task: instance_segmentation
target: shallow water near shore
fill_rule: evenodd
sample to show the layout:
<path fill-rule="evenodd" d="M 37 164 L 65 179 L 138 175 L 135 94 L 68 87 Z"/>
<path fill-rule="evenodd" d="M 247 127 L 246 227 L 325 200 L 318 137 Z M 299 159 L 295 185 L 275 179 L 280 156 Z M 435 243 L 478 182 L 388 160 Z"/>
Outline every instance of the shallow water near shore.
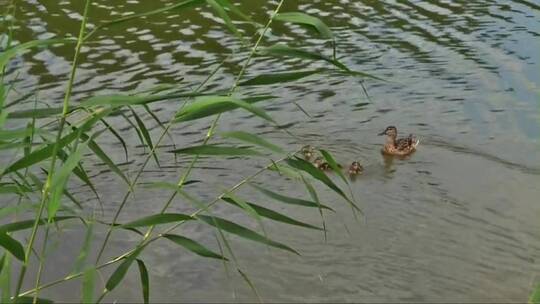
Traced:
<path fill-rule="evenodd" d="M 321 17 L 335 32 L 338 45 L 338 57 L 350 67 L 384 78 L 386 82 L 366 80 L 367 98 L 358 79 L 341 75 L 312 76 L 284 86 L 240 88 L 245 92 L 271 93 L 278 98 L 259 103 L 282 125 L 301 140 L 297 140 L 242 111 L 229 112 L 219 125 L 219 130 L 249 130 L 293 151 L 308 143 L 331 151 L 343 165 L 358 159 L 365 168 L 364 174 L 351 182 L 351 189 L 364 214 L 355 219 L 348 205 L 330 192 L 320 191 L 321 199 L 337 211 L 326 215 L 327 241 L 322 233 L 268 222 L 265 227 L 270 236 L 299 250 L 300 257 L 230 237 L 234 252 L 265 302 L 349 302 L 508 302 L 525 301 L 535 281 L 540 278 L 540 153 L 539 149 L 540 127 L 540 4 L 529 0 L 499 1 L 343 1 L 286 2 L 282 11 L 301 11 Z M 207 8 L 195 8 L 114 27 L 97 34 L 93 43 L 85 47 L 74 90 L 74 101 L 96 94 L 140 91 L 162 84 L 189 84 L 195 88 L 219 62 L 240 45 Z M 221 262 L 204 260 L 161 240 L 142 254 L 150 272 L 152 302 L 252 302 L 258 299 L 231 266 L 227 272 Z M 11 78 L 19 73 L 14 109 L 32 108 L 36 97 L 51 106 L 60 106 L 72 54 L 71 47 L 64 46 L 27 53 L 12 66 Z M 20 0 L 18 5 L 17 28 L 13 34 L 19 41 L 76 35 L 82 3 L 70 0 L 46 5 L 30 0 Z M 220 159 L 204 158 L 197 166 L 191 178 L 205 181 L 186 188 L 204 201 L 267 164 L 267 160 Z M 67 226 L 50 246 L 60 249 L 46 266 L 43 283 L 62 277 L 58 269 L 70 269 L 85 233 Z M 115 138 L 105 133 L 99 141 L 112 158 L 135 175 L 145 152 L 131 128 L 122 118 L 113 118 L 130 148 L 131 157 L 126 163 L 122 147 Z M 422 140 L 417 152 L 404 160 L 385 158 L 379 152 L 384 139 L 376 135 L 389 125 L 396 125 L 402 135 L 413 133 Z M 125 184 L 112 176 L 105 165 L 86 167 L 104 201 L 104 217 L 111 217 L 126 190 Z M 96 0 L 89 18 L 111 19 L 129 12 L 144 12 L 173 2 Z M 138 188 L 122 217 L 122 221 L 158 212 L 170 193 Z M 191 159 L 181 157 L 176 165 L 171 156 L 163 152 L 163 169 L 151 164 L 144 172 L 142 181 L 176 180 Z M 245 198 L 313 224 L 320 225 L 318 210 L 294 209 L 271 201 L 248 188 L 241 192 Z M 176 147 L 186 147 L 201 142 L 210 121 L 197 121 L 172 130 Z M 277 70 L 300 70 L 309 66 L 297 60 L 258 59 L 249 67 L 247 76 Z M 105 299 L 129 302 L 141 300 L 138 274 L 132 269 L 125 282 Z M 280 25 L 266 37 L 268 45 L 286 39 L 281 31 L 317 49 L 325 49 L 302 28 Z M 74 281 L 45 290 L 41 295 L 63 301 L 79 301 L 80 282 Z M 291 196 L 308 197 L 306 191 L 268 173 L 256 180 Z M 241 66 L 229 61 L 208 86 L 215 91 L 229 87 Z M 243 10 L 257 20 L 266 20 L 276 3 L 246 0 Z M 105 256 L 112 257 L 139 239 L 138 235 L 115 232 Z M 198 225 L 187 225 L 181 230 L 210 246 L 216 243 L 212 229 Z M 219 205 L 213 212 L 257 228 L 241 211 Z M 156 114 L 164 121 L 179 107 L 178 101 L 153 104 Z M 85 186 L 72 191 L 83 201 L 92 202 L 95 195 Z M 193 210 L 190 204 L 178 198 L 171 210 L 182 212 Z M 148 118 L 149 130 L 156 137 L 162 129 Z M 297 103 L 311 115 L 307 117 L 293 102 Z M 173 144 L 168 140 L 162 150 L 170 150 Z M 102 234 L 98 234 L 94 244 L 100 244 Z"/>

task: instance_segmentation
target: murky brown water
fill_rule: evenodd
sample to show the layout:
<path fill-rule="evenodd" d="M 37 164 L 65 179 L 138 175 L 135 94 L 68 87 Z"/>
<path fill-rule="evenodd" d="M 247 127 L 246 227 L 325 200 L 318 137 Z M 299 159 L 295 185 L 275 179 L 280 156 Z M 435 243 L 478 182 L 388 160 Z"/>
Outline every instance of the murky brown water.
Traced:
<path fill-rule="evenodd" d="M 280 98 L 262 104 L 274 118 L 306 142 L 298 142 L 254 118 L 237 111 L 222 118 L 219 130 L 250 130 L 293 150 L 308 142 L 332 151 L 342 163 L 359 159 L 366 166 L 366 173 L 351 185 L 365 215 L 365 222 L 354 220 L 348 207 L 331 193 L 321 191 L 321 198 L 336 208 L 338 213 L 327 215 L 328 241 L 319 233 L 272 223 L 266 225 L 270 236 L 301 251 L 301 258 L 231 237 L 236 256 L 266 302 L 297 301 L 323 302 L 348 301 L 382 302 L 393 301 L 456 302 L 524 301 L 540 271 L 540 204 L 539 102 L 540 82 L 540 2 L 531 0 L 493 1 L 344 1 L 286 1 L 283 11 L 299 10 L 321 17 L 336 33 L 340 58 L 352 68 L 381 76 L 390 82 L 365 82 L 372 101 L 366 99 L 357 79 L 340 76 L 315 76 L 284 86 L 241 89 L 251 92 L 272 93 Z M 159 84 L 183 82 L 195 87 L 239 42 L 221 26 L 209 8 L 157 16 L 100 32 L 84 54 L 73 97 L 76 101 L 96 93 L 125 92 L 147 89 Z M 231 268 L 228 275 L 221 263 L 200 259 L 164 241 L 153 245 L 143 255 L 151 274 L 151 297 L 153 301 L 255 301 L 255 296 Z M 36 90 L 39 100 L 50 105 L 60 105 L 71 56 L 68 46 L 29 53 L 16 61 L 18 97 L 12 98 L 18 108 L 32 107 Z M 18 5 L 16 38 L 22 41 L 77 33 L 82 1 L 45 1 L 21 0 Z M 219 160 L 203 159 L 192 177 L 206 181 L 204 185 L 190 185 L 189 191 L 209 200 L 215 192 L 207 186 L 228 187 L 263 165 L 265 161 Z M 408 160 L 385 161 L 378 152 L 382 139 L 375 134 L 391 124 L 422 139 L 420 149 Z M 53 256 L 44 276 L 45 283 L 62 275 L 58 269 L 69 270 L 82 239 L 81 231 L 66 228 L 54 244 L 60 251 Z M 143 12 L 172 2 L 162 1 L 100 1 L 92 7 L 92 18 L 113 18 L 129 12 Z M 88 168 L 106 203 L 105 210 L 111 215 L 126 189 L 102 164 Z M 158 212 L 168 194 L 140 189 L 129 204 L 123 219 Z M 300 28 L 278 25 L 267 39 L 268 44 L 280 41 L 322 49 L 319 42 Z M 199 142 L 209 121 L 181 125 L 172 132 L 177 146 L 183 147 Z M 317 211 L 284 207 L 246 190 L 241 195 L 311 223 L 321 223 Z M 267 71 L 300 69 L 309 65 L 297 60 L 257 60 L 248 70 L 248 76 Z M 133 270 L 124 283 L 107 299 L 140 302 L 139 275 Z M 143 149 L 129 125 L 119 118 L 125 140 L 130 144 L 132 156 L 126 166 L 133 174 L 139 168 Z M 179 165 L 158 169 L 151 163 L 142 180 L 176 180 L 188 161 L 186 157 Z M 42 295 L 63 300 L 79 300 L 79 282 L 70 282 L 45 291 Z M 305 190 L 268 174 L 257 179 L 273 189 L 305 197 Z M 211 81 L 210 89 L 227 88 L 241 66 L 233 60 Z M 244 10 L 260 21 L 275 7 L 275 2 L 245 1 Z M 185 226 L 183 232 L 211 246 L 216 243 L 211 230 L 199 225 Z M 113 256 L 138 239 L 135 235 L 116 233 L 107 256 Z M 117 162 L 124 162 L 122 147 L 113 136 L 102 135 L 103 146 Z M 218 206 L 214 212 L 247 224 L 246 216 L 228 206 Z M 153 105 L 160 117 L 166 119 L 178 108 L 178 102 Z M 80 188 L 74 193 L 90 203 L 94 198 L 87 188 Z M 191 210 L 188 203 L 178 200 L 172 210 Z M 313 118 L 306 117 L 291 101 L 299 103 Z M 161 128 L 148 119 L 155 137 Z"/>

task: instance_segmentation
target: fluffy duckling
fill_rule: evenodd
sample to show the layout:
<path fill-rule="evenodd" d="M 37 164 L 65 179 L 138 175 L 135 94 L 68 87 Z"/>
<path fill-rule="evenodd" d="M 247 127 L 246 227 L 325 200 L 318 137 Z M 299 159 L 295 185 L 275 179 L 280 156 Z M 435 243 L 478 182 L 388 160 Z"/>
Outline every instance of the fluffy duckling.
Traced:
<path fill-rule="evenodd" d="M 319 169 L 325 171 L 330 169 L 330 165 L 321 157 L 317 157 L 314 161 L 314 166 Z"/>
<path fill-rule="evenodd" d="M 397 138 L 397 128 L 394 126 L 389 126 L 383 131 L 377 135 L 387 135 L 386 141 L 383 147 L 382 152 L 390 155 L 405 156 L 410 154 L 415 151 L 419 143 L 419 141 L 415 136 L 411 134 L 407 137 L 403 138 Z"/>
<path fill-rule="evenodd" d="M 313 146 L 309 145 L 306 145 L 301 148 L 301 152 L 305 159 L 309 161 L 315 154 L 315 150 Z"/>
<path fill-rule="evenodd" d="M 363 168 L 358 161 L 354 161 L 349 167 L 348 171 L 349 175 L 354 176 L 362 173 L 363 172 Z"/>

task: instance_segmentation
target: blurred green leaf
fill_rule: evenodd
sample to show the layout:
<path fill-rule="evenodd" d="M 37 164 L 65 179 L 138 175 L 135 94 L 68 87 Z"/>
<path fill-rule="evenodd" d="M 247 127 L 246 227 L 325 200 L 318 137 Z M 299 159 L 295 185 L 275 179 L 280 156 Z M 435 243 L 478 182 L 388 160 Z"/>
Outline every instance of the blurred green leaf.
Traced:
<path fill-rule="evenodd" d="M 303 78 L 315 74 L 320 73 L 324 70 L 309 70 L 311 71 L 289 72 L 275 73 L 267 74 L 263 74 L 259 75 L 238 84 L 241 86 L 262 85 L 266 85 L 285 82 L 289 82 Z"/>
<path fill-rule="evenodd" d="M 540 303 L 540 283 L 538 284 L 537 284 L 535 288 L 531 294 L 528 300 L 528 303 L 532 304 L 536 304 Z"/>
<path fill-rule="evenodd" d="M 246 202 L 258 215 L 280 222 L 284 223 L 303 227 L 318 230 L 322 230 L 321 228 L 308 224 L 301 222 L 289 217 L 267 208 L 258 205 L 250 202 Z M 223 200 L 233 205 L 240 207 L 238 203 L 228 197 L 224 197 Z"/>
<path fill-rule="evenodd" d="M 125 257 L 123 261 L 116 269 L 107 281 L 105 287 L 107 291 L 111 291 L 122 281 L 130 267 L 133 262 L 145 247 L 147 245 L 142 245 L 144 246 L 139 247 L 126 257 Z"/>
<path fill-rule="evenodd" d="M 150 293 L 149 277 L 147 269 L 143 261 L 139 259 L 136 259 L 138 266 L 140 276 L 141 284 L 141 289 L 144 303 L 147 304 L 149 303 L 149 291 Z"/>
<path fill-rule="evenodd" d="M 252 149 L 246 148 L 242 148 L 226 146 L 214 145 L 199 145 L 201 146 L 196 146 L 185 148 L 169 151 L 169 152 L 173 153 L 195 155 L 212 155 L 217 156 L 221 155 L 226 156 L 258 156 L 262 154 Z"/>
<path fill-rule="evenodd" d="M 6 233 L 10 232 L 23 230 L 28 229 L 33 227 L 35 220 L 31 219 L 32 220 L 23 220 L 6 224 L 0 226 L 0 233 Z M 74 216 L 58 216 L 53 219 L 55 223 L 56 222 L 72 219 L 78 218 L 80 217 Z M 47 219 L 43 219 L 39 220 L 38 225 L 42 225 L 47 223 Z"/>
<path fill-rule="evenodd" d="M 335 160 L 331 154 L 327 151 L 323 149 L 321 149 L 319 150 L 329 165 L 335 173 L 339 175 L 342 180 L 347 184 L 348 184 L 348 182 L 346 178 L 342 172 L 340 166 Z"/>
<path fill-rule="evenodd" d="M 279 153 L 283 153 L 283 149 L 276 145 L 269 142 L 263 138 L 254 134 L 246 132 L 240 131 L 232 131 L 230 132 L 223 132 L 219 134 L 221 137 L 228 138 L 232 138 L 236 139 L 263 147 L 267 148 L 272 151 Z"/>
<path fill-rule="evenodd" d="M 5 65 L 9 62 L 12 58 L 28 49 L 40 46 L 44 46 L 48 45 L 59 44 L 72 43 L 77 40 L 71 39 L 47 39 L 45 40 L 34 40 L 24 43 L 20 44 L 16 46 L 3 51 L 0 55 L 0 71 L 4 70 Z"/>
<path fill-rule="evenodd" d="M 351 204 L 351 206 L 357 210 L 360 210 L 353 201 L 349 199 L 345 193 L 330 179 L 320 170 L 316 168 L 310 163 L 300 158 L 294 157 L 296 158 L 290 158 L 286 160 L 287 164 L 288 164 L 292 167 L 305 172 L 323 183 L 335 192 L 344 198 L 347 202 Z"/>
<path fill-rule="evenodd" d="M 332 32 L 328 26 L 324 22 L 318 18 L 301 12 L 285 12 L 279 13 L 274 17 L 274 20 L 294 23 L 310 27 L 316 30 L 323 38 L 328 39 L 333 39 L 334 37 Z"/>
<path fill-rule="evenodd" d="M 177 244 L 198 255 L 205 257 L 225 260 L 229 260 L 228 259 L 219 254 L 212 251 L 207 248 L 201 244 L 189 238 L 183 236 L 171 234 L 164 234 L 163 237 Z"/>
<path fill-rule="evenodd" d="M 25 253 L 22 245 L 16 240 L 3 231 L 0 231 L 0 246 L 7 250 L 9 252 L 18 259 L 23 262 L 24 262 L 25 258 Z"/>
<path fill-rule="evenodd" d="M 232 33 L 238 37 L 242 37 L 242 35 L 233 22 L 225 10 L 223 6 L 214 0 L 206 0 L 206 1 L 214 10 L 224 22 L 227 27 Z"/>
<path fill-rule="evenodd" d="M 84 271 L 82 281 L 82 303 L 94 303 L 93 299 L 95 284 L 95 279 L 96 269 L 92 267 L 91 267 Z"/>
<path fill-rule="evenodd" d="M 273 122 L 273 119 L 267 115 L 265 111 L 252 105 L 251 103 L 228 96 L 205 96 L 196 98 L 193 102 L 181 109 L 177 114 L 174 122 L 180 122 L 194 120 L 236 109 L 240 107 L 266 120 Z"/>
<path fill-rule="evenodd" d="M 22 297 L 18 297 L 16 303 L 23 304 L 34 304 L 34 297 L 30 296 L 24 296 Z M 54 302 L 54 301 L 47 299 L 37 297 L 35 304 L 53 304 Z"/>
<path fill-rule="evenodd" d="M 144 123 L 133 109 L 131 109 L 132 112 L 134 116 L 138 126 L 141 132 L 146 143 L 152 152 L 152 155 L 158 167 L 160 167 L 160 166 L 156 151 L 153 151 L 154 149 L 153 143 L 149 132 Z"/>
<path fill-rule="evenodd" d="M 261 187 L 254 184 L 249 184 L 253 187 L 258 190 L 262 193 L 271 198 L 282 202 L 288 204 L 310 207 L 318 208 L 319 206 L 318 204 L 314 202 L 296 198 L 285 196 L 267 189 Z M 327 206 L 321 204 L 320 207 L 324 209 L 332 210 L 333 212 L 333 209 Z"/>
<path fill-rule="evenodd" d="M 123 228 L 133 228 L 145 226 L 150 226 L 160 224 L 175 222 L 182 221 L 193 220 L 194 218 L 188 215 L 180 213 L 160 213 L 162 214 L 157 214 L 149 216 L 144 217 L 134 221 L 129 222 L 125 224 L 119 225 Z"/>
<path fill-rule="evenodd" d="M 199 215 L 196 217 L 208 224 L 217 228 L 247 239 L 264 244 L 277 248 L 285 250 L 299 255 L 299 253 L 293 249 L 283 244 L 269 239 L 265 237 L 252 230 L 225 219 L 213 216 Z"/>

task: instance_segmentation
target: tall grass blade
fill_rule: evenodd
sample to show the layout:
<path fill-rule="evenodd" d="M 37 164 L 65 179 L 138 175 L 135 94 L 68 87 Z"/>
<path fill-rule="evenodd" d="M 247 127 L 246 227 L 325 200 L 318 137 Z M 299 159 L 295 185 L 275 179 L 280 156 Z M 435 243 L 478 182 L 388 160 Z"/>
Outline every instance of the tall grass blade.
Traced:
<path fill-rule="evenodd" d="M 310 163 L 300 158 L 296 157 L 294 158 L 290 158 L 285 161 L 292 167 L 305 172 L 323 183 L 335 192 L 344 198 L 351 206 L 357 210 L 360 210 L 353 201 L 349 199 L 345 193 L 327 176 L 320 170 L 316 168 Z"/>
<path fill-rule="evenodd" d="M 144 303 L 147 304 L 149 303 L 150 288 L 149 281 L 149 277 L 147 268 L 143 261 L 139 259 L 136 259 L 139 271 L 141 283 L 141 289 Z"/>
<path fill-rule="evenodd" d="M 62 107 L 49 107 L 45 108 L 37 108 L 29 110 L 22 110 L 10 112 L 7 117 L 10 119 L 23 119 L 34 118 L 32 119 L 46 118 L 57 115 L 62 113 Z M 70 107 L 68 110 L 68 114 L 73 111 L 74 107 Z"/>
<path fill-rule="evenodd" d="M 263 303 L 262 299 L 257 291 L 257 290 L 254 285 L 246 274 L 238 268 L 237 269 L 237 270 L 241 276 L 248 285 L 252 291 L 253 291 L 259 302 L 259 303 Z"/>
<path fill-rule="evenodd" d="M 134 228 L 138 227 L 151 226 L 159 224 L 191 220 L 194 220 L 194 218 L 188 215 L 180 213 L 160 213 L 162 214 L 157 214 L 149 216 L 144 217 L 134 221 L 126 223 L 121 225 L 122 228 Z"/>
<path fill-rule="evenodd" d="M 219 96 L 206 96 L 197 98 L 190 104 L 184 107 L 178 112 L 174 121 L 175 123 L 199 119 L 239 108 L 242 108 L 266 120 L 273 122 L 273 119 L 263 110 L 254 106 L 250 103 L 245 101 L 228 96 Z"/>
<path fill-rule="evenodd" d="M 92 303 L 94 302 L 93 297 L 94 299 L 95 281 L 96 269 L 92 267 L 91 267 L 84 271 L 84 272 L 82 280 L 82 303 Z"/>
<path fill-rule="evenodd" d="M 531 294 L 528 300 L 528 303 L 532 304 L 536 304 L 540 303 L 540 283 L 538 284 L 537 284 L 535 288 Z"/>
<path fill-rule="evenodd" d="M 25 304 L 35 304 L 33 303 L 40 304 L 52 304 L 55 302 L 53 301 L 48 299 L 42 298 L 37 298 L 30 296 L 23 296 L 21 297 L 17 297 L 17 299 L 16 303 Z M 35 298 L 35 302 L 34 300 Z"/>
<path fill-rule="evenodd" d="M 48 214 L 49 220 L 53 219 L 61 205 L 61 198 L 68 180 L 68 178 L 71 173 L 78 164 L 82 157 L 84 152 L 87 147 L 87 143 L 83 143 L 74 151 L 70 154 L 60 169 L 54 173 L 51 183 L 50 190 L 53 193 L 47 206 L 48 210 Z"/>
<path fill-rule="evenodd" d="M 233 22 L 225 10 L 223 6 L 214 0 L 206 0 L 206 1 L 214 10 L 224 22 L 228 29 L 235 35 L 241 39 L 242 35 Z"/>
<path fill-rule="evenodd" d="M 112 291 L 122 281 L 134 260 L 135 260 L 145 247 L 144 245 L 139 247 L 126 257 L 125 257 L 123 261 L 116 269 L 107 281 L 105 287 L 107 291 Z"/>
<path fill-rule="evenodd" d="M 1 269 L 0 274 L 0 293 L 1 291 L 0 299 L 1 303 L 10 303 L 11 289 L 11 255 L 5 253 L 3 256 Z"/>
<path fill-rule="evenodd" d="M 272 240 L 263 236 L 252 230 L 235 223 L 216 216 L 212 216 L 198 215 L 197 218 L 210 225 L 241 237 L 277 248 L 285 250 L 299 255 L 299 253 L 293 249 L 281 243 Z"/>
<path fill-rule="evenodd" d="M 259 75 L 240 83 L 239 85 L 242 86 L 267 85 L 286 82 L 286 83 L 306 77 L 315 74 L 320 73 L 324 70 L 309 70 L 311 71 L 289 72 L 275 73 L 269 74 L 265 74 Z"/>
<path fill-rule="evenodd" d="M 87 258 L 91 249 L 93 234 L 94 223 L 90 221 L 86 227 L 86 232 L 84 241 L 78 256 L 75 262 L 75 264 L 72 273 L 76 273 L 81 272 L 84 268 L 86 261 Z"/>
<path fill-rule="evenodd" d="M 31 219 L 33 220 L 23 220 L 6 224 L 0 226 L 0 234 L 5 233 L 23 230 L 31 228 L 34 224 L 35 220 Z M 80 218 L 76 216 L 58 216 L 53 218 L 53 222 L 57 222 L 71 219 Z M 42 225 L 47 223 L 47 219 L 42 219 L 38 221 L 38 225 Z"/>
<path fill-rule="evenodd" d="M 316 202 L 300 199 L 282 195 L 254 184 L 249 184 L 253 187 L 265 195 L 271 198 L 282 202 L 288 204 L 301 206 L 308 207 L 318 208 L 319 206 Z M 320 204 L 320 209 L 321 208 L 333 211 L 333 209 L 325 205 Z"/>
<path fill-rule="evenodd" d="M 222 255 L 214 252 L 210 250 L 201 244 L 189 238 L 183 236 L 171 234 L 164 234 L 163 237 L 175 243 L 196 254 L 204 257 L 224 260 L 227 261 L 228 259 Z"/>
<path fill-rule="evenodd" d="M 144 123 L 133 109 L 131 109 L 132 112 L 139 128 L 141 132 L 146 143 L 152 152 L 151 152 L 154 159 L 158 167 L 160 167 L 160 166 L 156 151 L 154 151 L 154 148 L 152 140 L 149 132 Z"/>
<path fill-rule="evenodd" d="M 342 73 L 353 76 L 364 77 L 370 78 L 382 81 L 386 81 L 379 77 L 366 73 L 352 70 L 338 60 L 316 53 L 297 48 L 290 47 L 286 45 L 282 44 L 276 44 L 269 47 L 259 49 L 257 54 L 269 56 L 284 57 L 289 57 L 319 61 L 324 61 L 329 63 L 336 67 L 340 73 Z"/>
<path fill-rule="evenodd" d="M 215 0 L 217 3 L 237 16 L 244 20 L 257 26 L 262 26 L 251 19 L 248 15 L 245 14 L 239 9 L 234 5 L 227 0 Z"/>
<path fill-rule="evenodd" d="M 48 39 L 44 40 L 33 40 L 16 46 L 3 51 L 0 55 L 0 71 L 4 70 L 5 65 L 14 57 L 19 54 L 28 49 L 33 48 L 38 46 L 42 46 L 58 44 L 72 43 L 76 41 L 72 39 Z"/>
<path fill-rule="evenodd" d="M 217 145 L 199 145 L 201 146 L 196 146 L 168 151 L 171 153 L 183 154 L 194 155 L 201 155 L 224 156 L 259 156 L 262 154 L 252 149 Z"/>
<path fill-rule="evenodd" d="M 289 224 L 317 230 L 322 230 L 321 228 L 305 223 L 298 221 L 294 219 L 272 210 L 250 202 L 246 202 L 259 216 L 271 219 L 278 222 Z M 222 200 L 223 200 L 235 206 L 240 207 L 237 202 L 225 196 Z"/>
<path fill-rule="evenodd" d="M 111 171 L 115 173 L 123 180 L 124 180 L 129 186 L 130 182 L 123 172 L 108 156 L 93 139 L 88 141 L 88 146 L 96 156 L 100 159 L 108 166 Z"/>
<path fill-rule="evenodd" d="M 281 147 L 269 142 L 263 138 L 254 134 L 246 132 L 240 131 L 232 131 L 230 132 L 223 132 L 219 134 L 221 137 L 228 138 L 232 138 L 263 147 L 268 149 L 277 153 L 282 153 L 285 151 Z"/>
<path fill-rule="evenodd" d="M 284 13 L 279 13 L 275 16 L 274 20 L 293 23 L 298 24 L 309 27 L 317 31 L 323 38 L 328 39 L 334 39 L 334 35 L 330 29 L 323 21 L 316 17 L 300 12 L 282 12 Z"/>
<path fill-rule="evenodd" d="M 345 176 L 340 168 L 338 164 L 333 157 L 329 152 L 323 149 L 321 149 L 319 150 L 333 171 L 347 184 L 348 184 L 348 182 Z"/>
<path fill-rule="evenodd" d="M 321 218 L 324 233 L 324 237 L 325 241 L 327 240 L 327 236 L 326 223 L 324 217 L 324 215 L 319 198 L 315 189 L 309 181 L 302 175 L 301 176 L 302 180 L 312 199 L 317 203 L 318 207 L 319 214 Z"/>
<path fill-rule="evenodd" d="M 21 261 L 25 261 L 25 254 L 23 246 L 16 240 L 3 231 L 0 231 L 0 246 L 2 247 L 9 252 L 15 257 Z"/>

